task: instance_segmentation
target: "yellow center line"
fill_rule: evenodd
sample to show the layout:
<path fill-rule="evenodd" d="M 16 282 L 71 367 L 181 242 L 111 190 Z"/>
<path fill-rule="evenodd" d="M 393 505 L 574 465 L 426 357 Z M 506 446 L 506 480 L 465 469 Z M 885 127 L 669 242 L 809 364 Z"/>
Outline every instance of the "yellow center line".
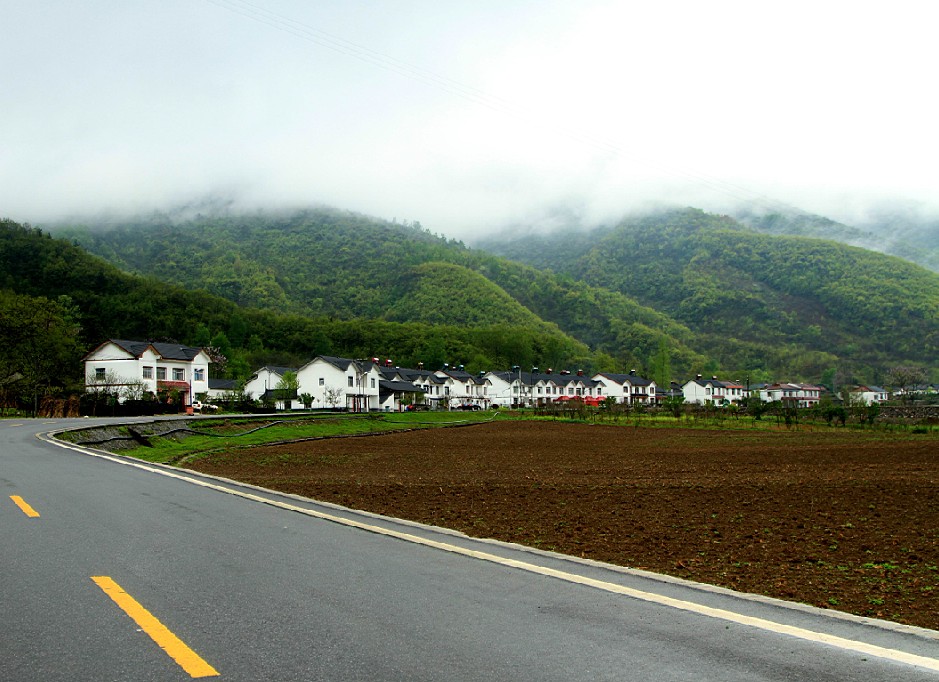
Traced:
<path fill-rule="evenodd" d="M 22 497 L 14 495 L 9 497 L 28 517 L 37 518 L 41 515 L 33 509 Z"/>
<path fill-rule="evenodd" d="M 137 601 L 120 587 L 113 579 L 107 576 L 94 576 L 90 578 L 128 615 L 134 620 L 147 635 L 193 678 L 199 678 L 220 675 L 217 671 L 200 657 Z"/>

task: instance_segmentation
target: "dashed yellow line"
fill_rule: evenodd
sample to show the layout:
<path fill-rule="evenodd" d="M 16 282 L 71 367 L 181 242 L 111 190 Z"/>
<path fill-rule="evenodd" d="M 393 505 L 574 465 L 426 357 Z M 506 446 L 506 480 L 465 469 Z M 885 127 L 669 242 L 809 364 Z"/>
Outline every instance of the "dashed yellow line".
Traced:
<path fill-rule="evenodd" d="M 217 671 L 184 643 L 136 600 L 126 592 L 109 576 L 94 576 L 90 578 L 128 615 L 139 625 L 141 629 L 181 667 L 193 678 L 200 678 L 220 675 Z"/>
<path fill-rule="evenodd" d="M 37 512 L 20 496 L 13 495 L 9 497 L 23 512 L 27 516 L 33 518 L 37 518 L 41 515 Z"/>

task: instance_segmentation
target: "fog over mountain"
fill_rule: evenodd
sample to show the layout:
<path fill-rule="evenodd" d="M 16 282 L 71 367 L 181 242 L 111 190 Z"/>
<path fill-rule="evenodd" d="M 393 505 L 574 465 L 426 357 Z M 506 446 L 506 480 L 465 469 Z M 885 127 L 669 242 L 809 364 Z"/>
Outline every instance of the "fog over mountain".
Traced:
<path fill-rule="evenodd" d="M 145 4 L 90 0 L 80 3 L 14 3 L 3 11 L 7 32 L 0 46 L 4 123 L 0 131 L 0 214 L 37 224 L 75 214 L 138 213 L 191 204 L 211 195 L 240 210 L 327 204 L 399 221 L 418 221 L 436 232 L 467 239 L 515 224 L 542 225 L 563 206 L 585 224 L 597 224 L 664 203 L 729 213 L 741 202 L 773 211 L 793 207 L 876 233 L 887 221 L 878 206 L 918 206 L 912 235 L 936 233 L 937 96 L 932 83 L 934 9 L 926 3 L 898 0 L 888 9 L 837 0 L 820 4 L 799 0 L 780 6 L 734 0 L 639 2 L 488 0 L 470 3 L 271 0 L 261 5 L 242 0 L 171 1 Z"/>

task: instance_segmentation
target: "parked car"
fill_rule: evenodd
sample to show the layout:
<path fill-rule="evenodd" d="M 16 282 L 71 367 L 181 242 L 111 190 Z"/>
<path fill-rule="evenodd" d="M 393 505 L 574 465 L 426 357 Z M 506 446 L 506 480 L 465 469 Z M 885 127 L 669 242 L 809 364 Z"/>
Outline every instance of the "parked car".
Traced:
<path fill-rule="evenodd" d="M 201 412 L 207 412 L 216 411 L 219 409 L 217 405 L 208 403 L 204 403 L 200 401 L 194 401 L 192 404 L 193 410 Z"/>
<path fill-rule="evenodd" d="M 427 404 L 420 403 L 418 404 L 410 404 L 405 407 L 405 411 L 428 411 L 431 407 Z"/>
<path fill-rule="evenodd" d="M 478 411 L 484 409 L 478 404 L 469 403 L 460 405 L 455 409 L 464 410 Z"/>

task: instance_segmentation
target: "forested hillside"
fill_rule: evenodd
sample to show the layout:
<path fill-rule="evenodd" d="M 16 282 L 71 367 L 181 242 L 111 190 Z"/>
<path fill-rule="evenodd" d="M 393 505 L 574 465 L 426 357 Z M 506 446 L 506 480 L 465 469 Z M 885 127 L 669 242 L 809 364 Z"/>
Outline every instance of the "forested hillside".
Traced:
<path fill-rule="evenodd" d="M 708 339 L 707 350 L 725 366 L 770 368 L 784 366 L 818 375 L 835 368 L 849 370 L 866 381 L 880 380 L 883 369 L 906 362 L 935 368 L 939 339 L 939 276 L 903 260 L 823 240 L 758 234 L 730 218 L 688 209 L 645 217 L 572 238 L 566 234 L 487 243 L 487 248 L 507 256 L 554 269 L 598 287 L 619 292 L 670 315 Z"/>
<path fill-rule="evenodd" d="M 603 369 L 610 358 L 590 352 L 587 346 L 519 307 L 519 319 L 488 320 L 469 325 L 359 318 L 314 317 L 240 306 L 213 294 L 123 272 L 66 240 L 52 238 L 41 230 L 0 219 L 0 365 L 0 389 L 8 390 L 12 383 L 28 379 L 44 390 L 82 381 L 80 357 L 105 338 L 131 338 L 172 341 L 216 348 L 228 359 L 227 366 L 215 365 L 212 371 L 242 378 L 262 364 L 294 365 L 308 361 L 318 354 L 391 358 L 400 365 L 442 366 L 444 362 L 464 364 L 472 372 L 526 363 Z M 450 274 L 428 272 L 429 281 Z"/>
<path fill-rule="evenodd" d="M 330 209 L 312 209 L 289 214 L 207 217 L 176 221 L 168 217 L 104 228 L 92 226 L 56 226 L 55 231 L 127 270 L 170 281 L 191 288 L 202 288 L 244 305 L 264 306 L 286 312 L 348 320 L 362 319 L 450 325 L 467 331 L 494 325 L 546 331 L 546 344 L 561 330 L 597 351 L 593 365 L 617 371 L 648 366 L 664 339 L 671 351 L 671 367 L 682 375 L 709 364 L 708 358 L 697 346 L 697 338 L 686 326 L 623 295 L 467 248 L 461 243 L 437 237 L 415 225 L 402 225 Z M 532 364 L 561 367 L 563 354 L 525 351 L 509 340 L 512 351 L 506 366 Z"/>
<path fill-rule="evenodd" d="M 543 235 L 489 245 L 510 260 L 433 235 L 416 225 L 403 225 L 325 208 L 288 213 L 203 217 L 181 220 L 159 217 L 102 228 L 91 225 L 56 226 L 56 231 L 127 270 L 220 295 L 239 304 L 388 331 L 395 325 L 446 327 L 475 347 L 478 330 L 526 330 L 519 334 L 499 332 L 501 353 L 460 348 L 461 361 L 476 368 L 487 359 L 522 365 L 560 366 L 589 355 L 593 367 L 660 374 L 664 355 L 674 375 L 725 372 L 756 379 L 817 380 L 835 371 L 861 381 L 880 382 L 886 368 L 905 363 L 934 368 L 939 336 L 939 277 L 902 260 L 822 240 L 761 234 L 729 218 L 692 209 L 649 216 L 588 233 Z M 434 344 L 406 342 L 399 336 L 391 353 L 427 362 Z M 569 347 L 572 337 L 595 351 Z"/>
<path fill-rule="evenodd" d="M 766 212 L 742 208 L 734 213 L 734 217 L 745 225 L 761 232 L 777 235 L 814 237 L 832 240 L 845 244 L 900 257 L 922 266 L 934 272 L 939 272 L 939 220 L 922 218 L 899 209 L 876 211 L 859 226 L 848 226 L 821 216 L 793 211 Z"/>

